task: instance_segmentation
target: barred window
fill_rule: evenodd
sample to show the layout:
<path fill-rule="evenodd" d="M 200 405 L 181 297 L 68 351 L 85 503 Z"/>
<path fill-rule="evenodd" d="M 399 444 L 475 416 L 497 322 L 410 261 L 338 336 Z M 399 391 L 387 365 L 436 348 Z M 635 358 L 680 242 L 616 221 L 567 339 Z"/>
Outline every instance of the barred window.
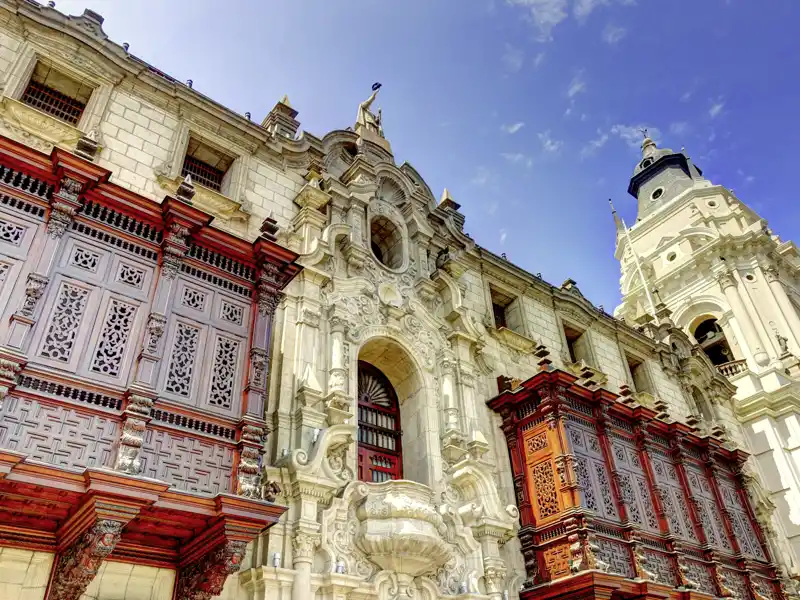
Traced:
<path fill-rule="evenodd" d="M 84 111 L 92 92 L 92 86 L 77 81 L 55 70 L 40 61 L 34 69 L 32 76 L 21 98 L 22 102 L 72 125 L 77 125 Z"/>
<path fill-rule="evenodd" d="M 193 182 L 223 194 L 223 189 L 227 183 L 226 176 L 235 159 L 214 148 L 191 137 L 187 150 L 182 169 L 182 176 L 190 175 Z"/>

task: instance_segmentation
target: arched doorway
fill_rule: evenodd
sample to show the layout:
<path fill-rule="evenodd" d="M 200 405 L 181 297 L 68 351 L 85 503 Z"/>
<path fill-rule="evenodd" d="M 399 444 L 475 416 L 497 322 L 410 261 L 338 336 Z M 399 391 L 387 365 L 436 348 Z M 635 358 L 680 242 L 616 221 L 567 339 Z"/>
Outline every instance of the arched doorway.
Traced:
<path fill-rule="evenodd" d="M 733 361 L 734 357 L 729 344 L 716 318 L 711 317 L 703 320 L 697 324 L 692 332 L 697 342 L 701 347 L 712 363 L 716 366 L 724 364 Z"/>
<path fill-rule="evenodd" d="M 360 481 L 379 482 L 402 478 L 402 447 L 399 404 L 396 391 L 384 373 L 372 364 L 359 360 L 358 366 L 358 477 Z"/>

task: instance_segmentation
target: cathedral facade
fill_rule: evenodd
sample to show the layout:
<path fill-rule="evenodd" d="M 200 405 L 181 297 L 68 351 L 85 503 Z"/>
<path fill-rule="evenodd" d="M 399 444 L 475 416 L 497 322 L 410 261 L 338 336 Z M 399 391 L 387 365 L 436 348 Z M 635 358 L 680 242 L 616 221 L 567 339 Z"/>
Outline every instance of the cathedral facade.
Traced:
<path fill-rule="evenodd" d="M 141 60 L 107 37 L 97 13 L 70 16 L 26 0 L 1 0 L 0 19 L 0 596 L 11 599 L 282 600 L 510 600 L 545 597 L 609 597 L 783 599 L 795 566 L 790 514 L 783 515 L 795 488 L 778 487 L 769 459 L 793 472 L 791 446 L 774 439 L 792 425 L 790 393 L 797 341 L 791 295 L 760 287 L 780 304 L 764 317 L 751 304 L 698 304 L 688 313 L 666 285 L 654 284 L 645 219 L 619 234 L 624 300 L 616 318 L 591 304 L 571 279 L 556 287 L 473 242 L 454 197 L 433 192 L 410 163 L 396 164 L 376 106 L 380 83 L 358 108 L 355 125 L 319 137 L 299 130 L 298 113 L 284 97 L 259 124 L 218 104 Z M 756 227 L 758 220 L 742 203 L 733 203 L 723 239 L 744 254 L 756 245 L 783 270 L 792 262 L 792 249 Z M 631 184 L 634 195 L 664 179 L 664 202 L 689 188 L 677 171 L 712 193 L 691 161 L 666 157 L 638 167 Z M 771 318 L 783 335 L 773 341 L 754 322 Z M 724 259 L 737 287 L 738 258 L 730 251 Z M 698 228 L 687 212 L 683 245 Z M 646 139 L 643 160 L 662 152 Z"/>

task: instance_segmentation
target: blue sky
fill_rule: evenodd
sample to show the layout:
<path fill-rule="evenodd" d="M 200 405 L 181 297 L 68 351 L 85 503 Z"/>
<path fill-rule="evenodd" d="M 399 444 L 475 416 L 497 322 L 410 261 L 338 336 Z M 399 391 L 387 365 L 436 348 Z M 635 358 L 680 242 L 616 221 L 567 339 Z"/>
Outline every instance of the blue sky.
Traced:
<path fill-rule="evenodd" d="M 685 149 L 713 182 L 732 187 L 785 239 L 800 239 L 800 214 L 794 181 L 800 136 L 800 47 L 795 34 L 800 21 L 800 1 L 787 0 L 296 0 L 292 2 L 181 0 L 58 0 L 57 9 L 76 15 L 88 6 L 106 17 L 104 29 L 116 42 L 129 42 L 131 52 L 229 107 L 260 121 L 284 93 L 288 94 L 304 129 L 318 135 L 354 124 L 358 103 L 367 97 L 374 80 L 385 84 L 380 94 L 385 130 L 398 162 L 410 161 L 438 196 L 446 186 L 467 216 L 466 229 L 477 242 L 557 285 L 567 277 L 575 278 L 585 295 L 610 312 L 619 301 L 619 266 L 613 256 L 615 233 L 606 202 L 610 196 L 630 224 L 635 220 L 635 202 L 625 191 L 638 155 L 639 127 L 646 126 L 662 145 Z"/>

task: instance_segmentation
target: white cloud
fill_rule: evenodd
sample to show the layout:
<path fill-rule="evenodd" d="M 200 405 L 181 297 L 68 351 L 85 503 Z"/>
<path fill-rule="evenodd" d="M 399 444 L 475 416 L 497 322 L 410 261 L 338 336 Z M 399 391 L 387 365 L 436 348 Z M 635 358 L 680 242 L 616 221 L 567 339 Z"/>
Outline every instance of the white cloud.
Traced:
<path fill-rule="evenodd" d="M 549 130 L 538 134 L 538 137 L 542 145 L 543 150 L 548 153 L 558 153 L 563 145 L 563 141 L 558 140 L 554 140 L 551 135 Z"/>
<path fill-rule="evenodd" d="M 511 135 L 516 133 L 526 124 L 523 122 L 519 122 L 509 125 L 502 125 L 501 128 L 503 131 Z"/>
<path fill-rule="evenodd" d="M 499 202 L 495 201 L 493 201 L 488 205 L 486 210 L 489 215 L 494 215 L 497 211 L 499 207 Z"/>
<path fill-rule="evenodd" d="M 500 229 L 499 234 L 500 232 L 500 244 L 503 245 L 507 238 L 507 231 L 504 229 Z"/>
<path fill-rule="evenodd" d="M 539 67 L 543 62 L 545 58 L 545 53 L 543 52 L 539 52 L 534 58 L 533 62 L 534 68 L 539 68 Z"/>
<path fill-rule="evenodd" d="M 608 6 L 612 4 L 631 5 L 635 4 L 637 0 L 505 0 L 508 5 L 524 9 L 524 16 L 535 28 L 538 41 L 543 42 L 551 41 L 553 37 L 552 33 L 554 28 L 570 17 L 570 11 L 573 17 L 580 21 L 585 21 L 595 9 L 602 6 Z"/>
<path fill-rule="evenodd" d="M 518 153 L 501 153 L 502 158 L 511 164 L 524 166 L 529 169 L 533 164 L 533 158 L 530 156 L 522 153 L 516 152 Z"/>
<path fill-rule="evenodd" d="M 584 71 L 580 69 L 575 75 L 569 85 L 567 94 L 569 98 L 573 98 L 575 96 L 580 93 L 584 93 L 587 86 L 584 77 Z"/>
<path fill-rule="evenodd" d="M 582 158 L 587 158 L 593 155 L 606 144 L 609 138 L 608 134 L 598 129 L 597 132 L 598 136 L 595 140 L 590 140 L 581 150 L 580 154 Z"/>
<path fill-rule="evenodd" d="M 502 56 L 502 60 L 507 70 L 511 72 L 516 72 L 520 71 L 524 63 L 524 55 L 521 49 L 516 48 L 510 44 L 506 43 L 504 52 Z"/>
<path fill-rule="evenodd" d="M 709 110 L 709 116 L 713 119 L 719 116 L 722 112 L 725 106 L 724 98 L 720 97 L 716 101 L 712 101 L 712 104 Z"/>
<path fill-rule="evenodd" d="M 686 103 L 687 102 L 691 99 L 693 95 L 693 91 L 687 91 L 682 94 L 680 98 L 680 102 Z"/>
<path fill-rule="evenodd" d="M 599 6 L 609 4 L 609 0 L 576 0 L 573 11 L 576 18 L 581 19 L 586 19 L 593 10 Z"/>
<path fill-rule="evenodd" d="M 646 129 L 649 137 L 658 143 L 661 137 L 661 131 L 657 128 L 642 124 L 636 125 L 629 125 L 617 124 L 611 128 L 610 133 L 619 137 L 628 144 L 631 148 L 640 148 L 643 138 L 642 130 Z"/>
<path fill-rule="evenodd" d="M 480 166 L 476 170 L 475 174 L 471 180 L 471 184 L 480 187 L 486 185 L 488 182 L 490 177 L 490 173 L 488 169 L 484 167 Z"/>
<path fill-rule="evenodd" d="M 602 37 L 605 42 L 611 45 L 615 44 L 622 40 L 627 34 L 627 29 L 623 27 L 614 25 L 610 23 L 606 25 L 603 31 Z"/>
<path fill-rule="evenodd" d="M 507 3 L 513 6 L 522 6 L 527 12 L 526 16 L 536 28 L 539 41 L 548 41 L 552 39 L 552 29 L 568 17 L 568 0 L 507 0 Z"/>
<path fill-rule="evenodd" d="M 679 122 L 674 122 L 670 124 L 670 133 L 674 135 L 684 135 L 688 134 L 691 129 L 690 125 L 684 121 Z"/>

